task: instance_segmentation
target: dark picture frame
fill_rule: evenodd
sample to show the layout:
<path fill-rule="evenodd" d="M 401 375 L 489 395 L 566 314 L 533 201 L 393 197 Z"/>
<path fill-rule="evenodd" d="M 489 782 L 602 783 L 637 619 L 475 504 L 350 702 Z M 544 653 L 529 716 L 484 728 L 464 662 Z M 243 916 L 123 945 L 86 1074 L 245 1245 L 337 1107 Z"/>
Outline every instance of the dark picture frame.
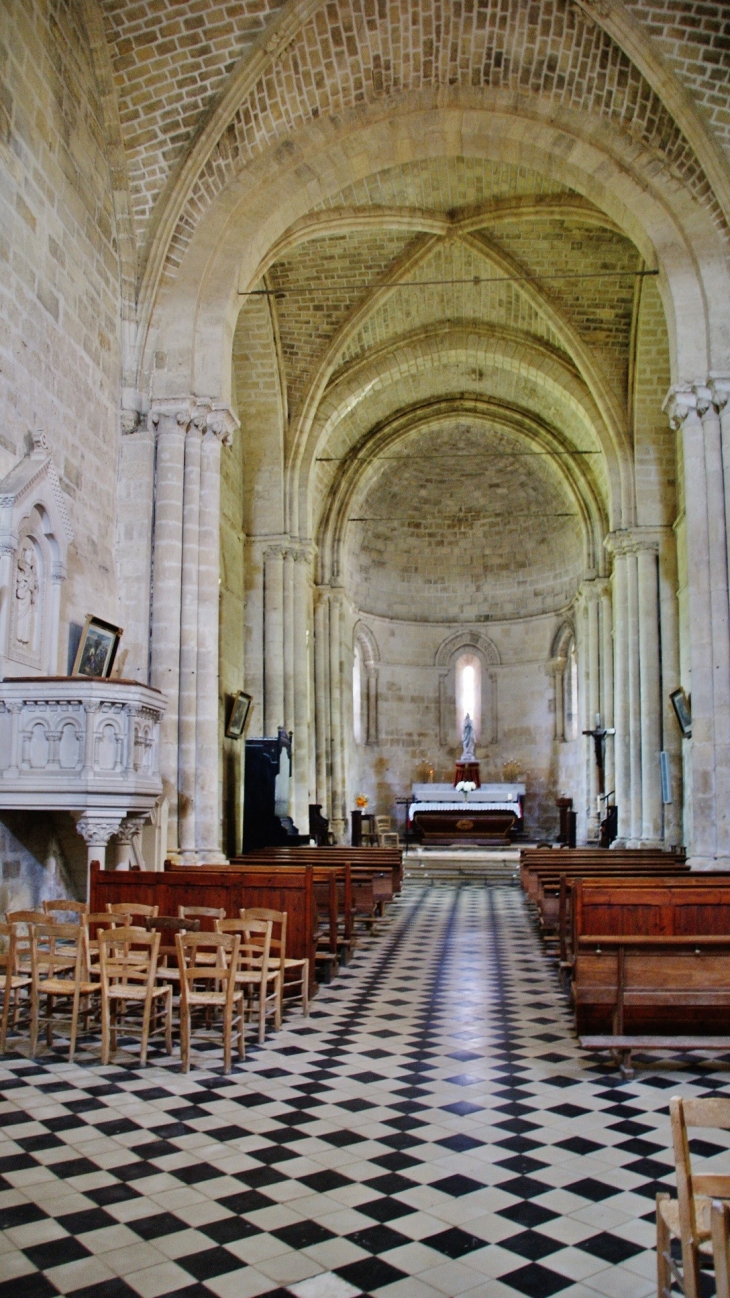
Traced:
<path fill-rule="evenodd" d="M 249 721 L 253 699 L 251 695 L 243 691 L 238 691 L 232 698 L 231 708 L 225 733 L 227 738 L 240 739 L 244 732 Z"/>
<path fill-rule="evenodd" d="M 690 701 L 683 688 L 680 687 L 670 693 L 670 697 L 683 738 L 691 738 L 692 734 L 692 727 L 691 706 Z"/>
<path fill-rule="evenodd" d="M 80 639 L 71 675 L 93 678 L 108 678 L 112 671 L 123 629 L 91 615 L 87 615 Z"/>

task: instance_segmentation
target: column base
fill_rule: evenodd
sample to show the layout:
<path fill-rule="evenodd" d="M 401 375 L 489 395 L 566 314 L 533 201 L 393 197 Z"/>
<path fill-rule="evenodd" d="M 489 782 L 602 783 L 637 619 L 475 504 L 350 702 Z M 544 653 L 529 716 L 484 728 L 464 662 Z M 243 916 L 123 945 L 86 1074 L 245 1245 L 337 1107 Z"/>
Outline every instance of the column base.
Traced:
<path fill-rule="evenodd" d="M 687 858 L 687 862 L 692 872 L 726 872 L 730 871 L 730 857 L 715 857 L 691 856 Z"/>

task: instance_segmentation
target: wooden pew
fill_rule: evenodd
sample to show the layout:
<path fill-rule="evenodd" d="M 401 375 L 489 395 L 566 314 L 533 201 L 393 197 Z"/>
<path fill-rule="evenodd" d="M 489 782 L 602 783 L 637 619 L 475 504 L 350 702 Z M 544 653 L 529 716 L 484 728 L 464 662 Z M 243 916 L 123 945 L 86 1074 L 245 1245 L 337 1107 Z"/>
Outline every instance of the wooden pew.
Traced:
<path fill-rule="evenodd" d="M 354 869 L 359 868 L 370 870 L 379 875 L 390 872 L 392 876 L 392 891 L 395 896 L 401 891 L 403 877 L 402 850 L 398 848 L 364 847 L 355 848 L 341 845 L 330 845 L 322 847 L 270 847 L 263 849 L 261 854 L 282 861 L 297 863 L 301 860 L 303 852 L 308 857 L 312 854 L 316 854 L 318 864 L 349 863 Z M 237 862 L 247 860 L 246 856 L 232 859 Z"/>
<path fill-rule="evenodd" d="M 651 876 L 628 879 L 585 878 L 574 882 L 574 926 L 575 956 L 573 995 L 577 1031 L 585 1049 L 614 1051 L 626 1076 L 630 1075 L 632 1050 L 684 1052 L 697 1049 L 730 1052 L 730 876 L 700 874 L 661 878 Z"/>
<path fill-rule="evenodd" d="M 320 964 L 326 965 L 326 982 L 341 959 L 346 963 L 354 943 L 353 930 L 353 888 L 352 871 L 349 863 L 320 866 L 317 855 L 313 855 L 312 862 L 308 867 L 313 870 L 314 892 L 318 915 L 318 928 L 317 957 Z M 225 869 L 235 870 L 256 868 L 271 871 L 292 868 L 288 861 L 282 861 L 262 850 L 233 860 Z M 299 865 L 301 859 L 301 854 L 295 858 L 295 865 Z"/>
<path fill-rule="evenodd" d="M 103 912 L 108 902 L 133 901 L 159 905 L 159 915 L 177 916 L 178 905 L 223 907 L 228 918 L 237 918 L 240 910 L 247 907 L 267 907 L 288 913 L 287 954 L 294 958 L 307 958 L 310 963 L 310 977 L 314 985 L 317 919 L 312 866 L 302 865 L 274 869 L 253 867 L 233 870 L 215 865 L 187 867 L 166 862 L 164 872 L 102 870 L 98 863 L 91 863 L 90 902 L 92 913 Z"/>
<path fill-rule="evenodd" d="M 655 864 L 668 865 L 680 865 L 685 863 L 686 854 L 683 848 L 668 852 L 655 849 L 604 849 L 593 847 L 583 847 L 572 849 L 546 849 L 540 848 L 522 849 L 520 853 L 520 882 L 528 898 L 535 899 L 540 876 L 545 874 L 557 877 L 564 872 L 578 874 L 582 872 L 597 875 L 603 870 L 626 866 L 634 872 Z"/>

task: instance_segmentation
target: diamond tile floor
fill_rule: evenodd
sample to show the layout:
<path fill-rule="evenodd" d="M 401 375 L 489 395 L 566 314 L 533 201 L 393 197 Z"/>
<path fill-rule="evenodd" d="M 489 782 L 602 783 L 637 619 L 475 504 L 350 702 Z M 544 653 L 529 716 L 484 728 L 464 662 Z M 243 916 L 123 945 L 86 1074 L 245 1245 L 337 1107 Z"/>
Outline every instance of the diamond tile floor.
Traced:
<path fill-rule="evenodd" d="M 655 1292 L 653 1204 L 657 1187 L 674 1189 L 667 1108 L 669 1094 L 713 1094 L 729 1080 L 718 1064 L 673 1072 L 656 1064 L 625 1085 L 610 1067 L 583 1057 L 570 1032 L 570 1014 L 515 888 L 413 886 L 405 889 L 390 922 L 316 998 L 309 1021 L 295 1015 L 229 1077 L 222 1074 L 217 1052 L 197 1056 L 198 1067 L 185 1077 L 161 1055 L 141 1070 L 130 1054 L 106 1069 L 95 1063 L 94 1041 L 73 1066 L 49 1053 L 35 1063 L 15 1054 L 0 1061 L 0 1298 L 72 1295 L 76 1298 L 256 1298 L 356 1298 L 455 1298 L 459 1295 L 641 1298 Z M 694 1148 L 708 1167 L 727 1167 L 728 1153 L 713 1137 Z"/>

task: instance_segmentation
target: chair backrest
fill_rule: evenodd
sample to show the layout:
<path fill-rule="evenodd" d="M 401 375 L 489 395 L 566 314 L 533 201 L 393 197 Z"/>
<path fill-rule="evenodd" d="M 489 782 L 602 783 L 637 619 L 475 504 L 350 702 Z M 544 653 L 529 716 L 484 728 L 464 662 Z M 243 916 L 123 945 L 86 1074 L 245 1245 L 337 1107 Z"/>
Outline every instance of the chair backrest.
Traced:
<path fill-rule="evenodd" d="M 58 915 L 75 914 L 80 916 L 88 913 L 89 909 L 88 903 L 77 901 L 71 898 L 62 899 L 44 900 L 42 904 L 42 909 L 46 915 Z"/>
<path fill-rule="evenodd" d="M 259 971 L 264 979 L 267 975 L 271 948 L 272 921 L 266 920 L 252 919 L 247 916 L 239 919 L 223 919 L 216 922 L 217 931 L 221 933 L 237 933 L 240 937 L 238 968 Z"/>
<path fill-rule="evenodd" d="M 30 945 L 31 955 L 31 972 L 34 984 L 42 983 L 44 979 L 53 978 L 61 974 L 79 981 L 86 966 L 85 951 L 85 930 L 83 925 L 42 922 L 32 924 Z M 73 955 L 74 970 L 71 976 L 69 969 L 70 955 Z"/>
<path fill-rule="evenodd" d="M 709 1222 L 698 1219 L 697 1198 L 730 1198 L 730 1175 L 696 1174 L 692 1172 L 688 1133 L 689 1128 L 698 1127 L 730 1130 L 730 1098 L 717 1097 L 693 1099 L 676 1096 L 670 1100 L 670 1113 L 675 1159 L 680 1227 L 683 1241 L 697 1245 L 701 1238 L 708 1238 Z"/>
<path fill-rule="evenodd" d="M 10 924 L 16 924 L 31 925 L 37 923 L 47 923 L 47 916 L 44 911 L 30 910 L 17 910 L 19 911 L 6 912 L 6 922 Z"/>
<path fill-rule="evenodd" d="M 374 817 L 376 830 L 378 834 L 390 831 L 392 827 L 391 817 L 388 815 L 377 815 Z"/>
<path fill-rule="evenodd" d="M 200 918 L 212 918 L 214 921 L 225 918 L 226 913 L 224 908 L 220 908 L 197 906 L 190 906 L 178 905 L 178 917 L 182 919 L 197 917 Z"/>
<path fill-rule="evenodd" d="M 0 922 L 0 946 L 3 952 L 3 958 L 6 978 L 19 974 L 18 959 L 18 930 L 15 925 L 5 922 Z M 24 943 L 26 950 L 30 939 L 26 937 Z"/>
<path fill-rule="evenodd" d="M 274 909 L 262 907 L 251 907 L 239 910 L 239 916 L 241 920 L 249 920 L 270 921 L 272 925 L 272 931 L 270 945 L 271 955 L 282 960 L 286 958 L 287 918 L 287 912 L 282 912 Z"/>
<path fill-rule="evenodd" d="M 121 984 L 144 984 L 150 987 L 155 979 L 160 941 L 160 932 L 148 932 L 145 927 L 121 926 L 98 932 L 100 973 L 103 993 L 107 994 L 110 986 Z"/>
<path fill-rule="evenodd" d="M 713 1259 L 714 1265 L 716 1298 L 730 1298 L 730 1203 L 714 1200 L 711 1207 L 711 1228 Z"/>
<path fill-rule="evenodd" d="M 131 918 L 138 916 L 142 918 L 147 917 L 158 916 L 159 905 L 148 905 L 140 903 L 126 902 L 107 902 L 106 907 L 107 913 L 119 915 Z"/>
<path fill-rule="evenodd" d="M 184 932 L 175 934 L 175 940 L 180 976 L 180 992 L 184 1007 L 195 983 L 205 980 L 224 986 L 227 1000 L 231 1002 L 235 989 L 235 971 L 237 967 L 240 939 L 239 934 L 199 933 Z M 209 954 L 215 951 L 216 963 L 212 964 L 198 959 L 199 952 Z"/>

